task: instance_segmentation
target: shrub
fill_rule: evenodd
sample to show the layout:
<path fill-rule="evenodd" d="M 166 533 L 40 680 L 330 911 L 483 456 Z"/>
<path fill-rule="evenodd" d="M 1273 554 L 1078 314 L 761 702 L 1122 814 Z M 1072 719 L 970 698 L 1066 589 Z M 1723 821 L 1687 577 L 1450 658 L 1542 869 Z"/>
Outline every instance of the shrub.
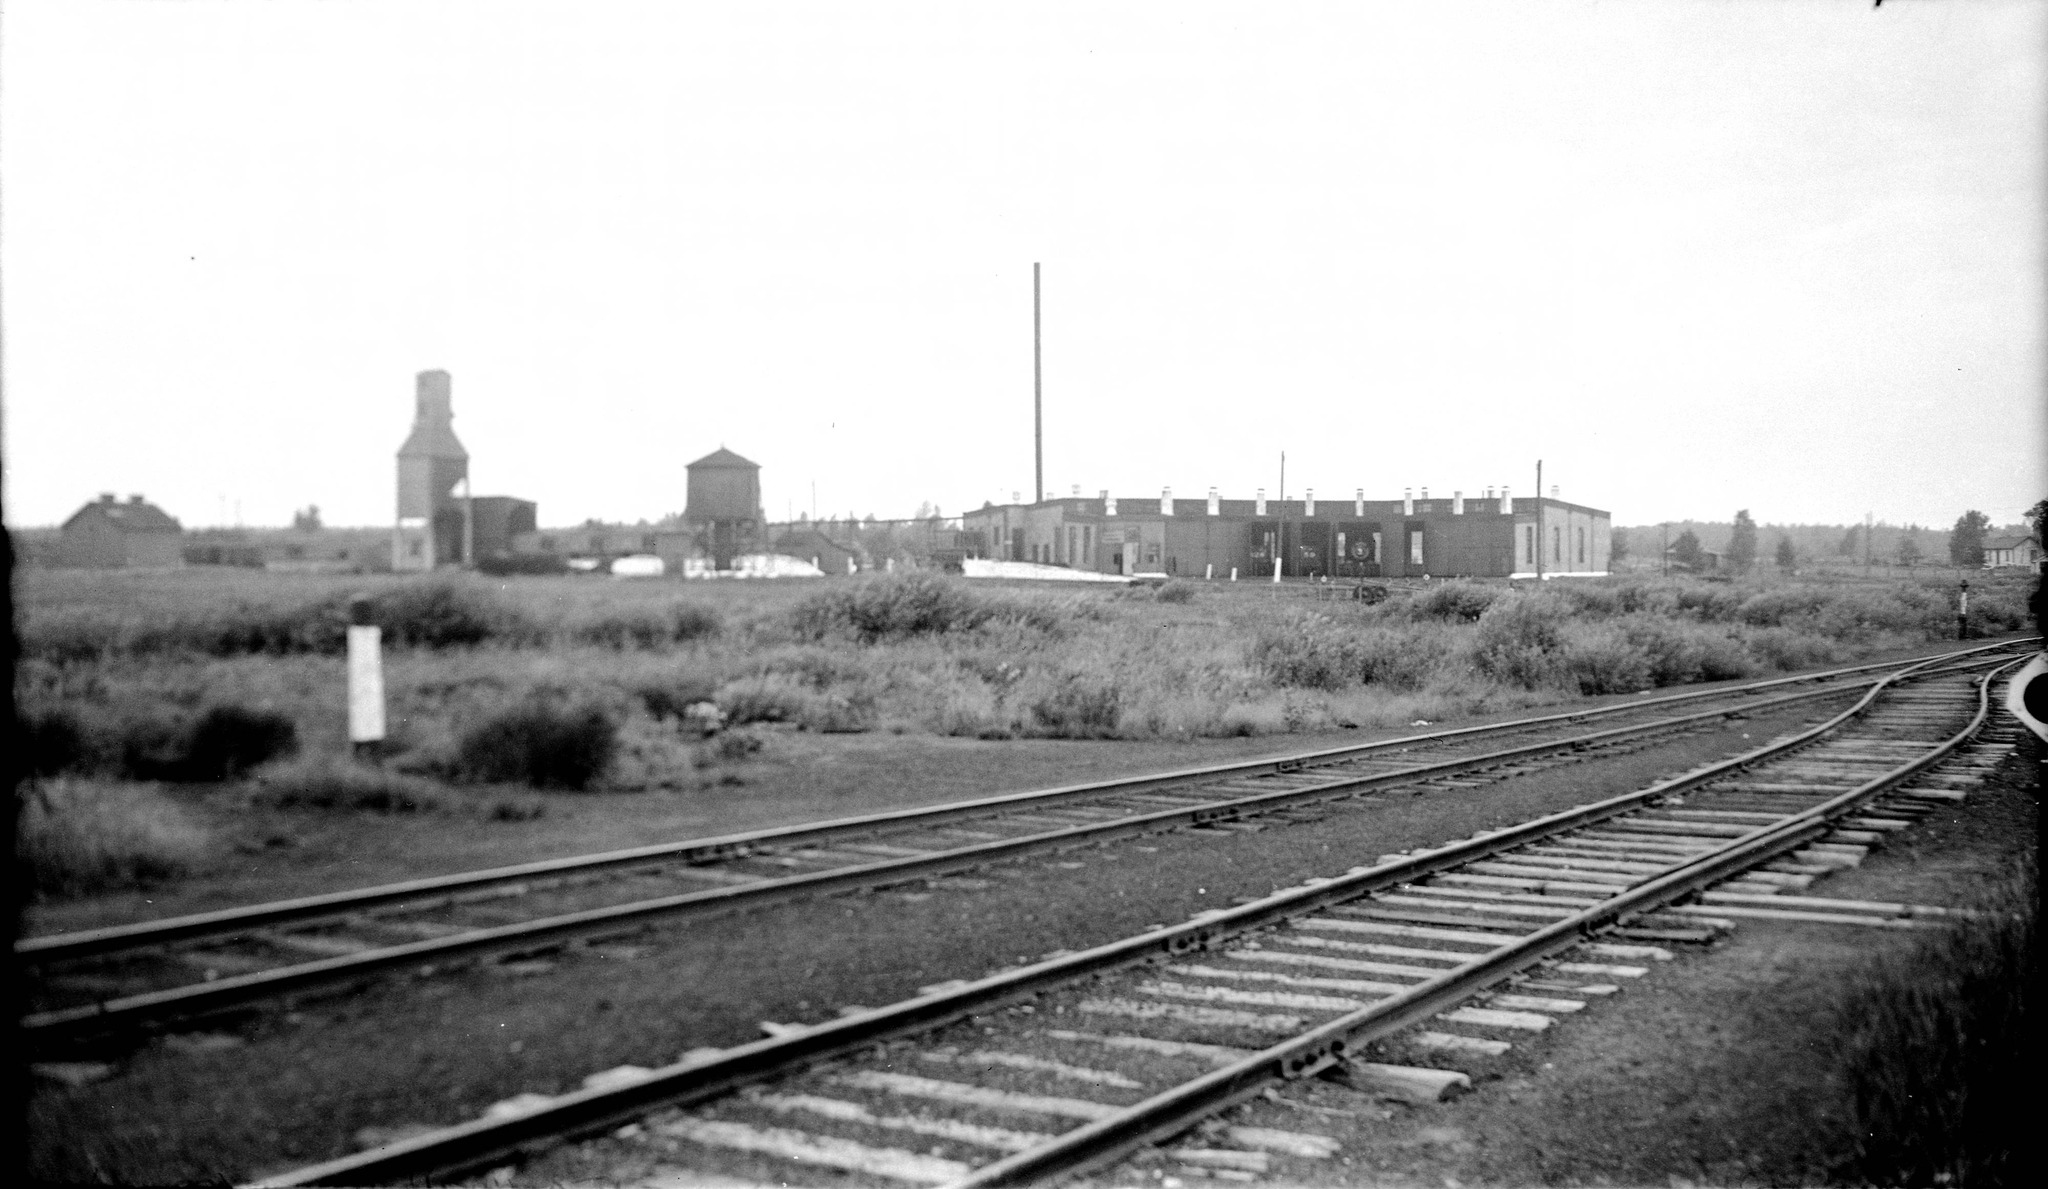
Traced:
<path fill-rule="evenodd" d="M 1326 616 L 1307 616 L 1290 623 L 1262 626 L 1251 648 L 1251 660 L 1277 686 L 1332 690 L 1341 689 L 1355 678 L 1352 652 L 1343 633 Z"/>
<path fill-rule="evenodd" d="M 296 724 L 286 715 L 231 705 L 216 705 L 188 724 L 154 718 L 131 722 L 122 731 L 120 767 L 124 774 L 137 779 L 191 782 L 231 780 L 262 763 L 294 752 L 298 745 Z"/>
<path fill-rule="evenodd" d="M 1495 603 L 1479 619 L 1473 646 L 1473 661 L 1478 670 L 1499 681 L 1532 690 L 1558 682 L 1561 669 L 1560 656 L 1563 646 L 1560 609 L 1551 601 L 1529 596 Z"/>
<path fill-rule="evenodd" d="M 1629 639 L 1625 632 L 1604 625 L 1572 634 L 1563 658 L 1563 667 L 1582 695 L 1599 695 L 1632 693 L 1651 688 L 1653 683 L 1649 658 L 1645 651 Z"/>
<path fill-rule="evenodd" d="M 1839 659 L 1835 647 L 1824 638 L 1781 627 L 1759 629 L 1747 638 L 1746 647 L 1766 668 L 1781 671 L 1790 671 L 1835 663 Z"/>
<path fill-rule="evenodd" d="M 728 724 L 736 726 L 760 722 L 797 722 L 802 719 L 812 700 L 812 693 L 800 680 L 785 674 L 765 673 L 732 681 L 720 688 L 715 699 Z"/>
<path fill-rule="evenodd" d="M 458 745 L 458 768 L 466 778 L 486 782 L 520 782 L 536 788 L 583 790 L 609 768 L 617 747 L 616 724 L 600 707 L 586 705 L 565 705 L 550 699 L 538 698 L 497 713 L 463 734 Z"/>
<path fill-rule="evenodd" d="M 694 604 L 680 603 L 664 608 L 639 608 L 616 610 L 576 626 L 569 634 L 577 642 L 619 649 L 633 648 L 650 649 L 712 636 L 722 630 L 722 622 L 716 611 Z"/>
<path fill-rule="evenodd" d="M 17 825 L 17 852 L 26 882 L 33 891 L 48 896 L 83 895 L 130 887 L 147 887 L 186 874 L 205 858 L 210 849 L 210 836 L 179 807 L 154 788 L 61 778 L 29 786 L 20 798 Z"/>
<path fill-rule="evenodd" d="M 1410 613 L 1418 617 L 1458 622 L 1475 622 L 1508 592 L 1500 588 L 1460 581 L 1452 581 L 1437 586 L 1409 603 Z"/>
<path fill-rule="evenodd" d="M 1176 604 L 1185 604 L 1193 601 L 1196 593 L 1195 585 L 1191 582 L 1173 578 L 1159 587 L 1153 594 L 1154 600 L 1161 603 Z"/>
<path fill-rule="evenodd" d="M 801 638 L 816 640 L 843 634 L 865 643 L 968 631 L 996 622 L 1009 622 L 1048 633 L 1061 627 L 1059 614 L 1045 605 L 994 598 L 969 589 L 963 584 L 928 571 L 852 580 L 804 599 L 791 610 L 789 626 Z"/>
<path fill-rule="evenodd" d="M 1403 689 L 1421 689 L 1439 669 L 1449 651 L 1442 631 L 1430 631 L 1419 627 L 1404 631 L 1382 628 L 1367 629 L 1352 638 L 1347 658 L 1356 678 L 1366 684 L 1381 684 Z"/>
<path fill-rule="evenodd" d="M 17 718 L 17 762 L 20 774 L 35 777 L 53 776 L 82 765 L 88 755 L 83 733 L 75 717 L 65 710 L 60 709 L 42 713 L 32 713 Z"/>
<path fill-rule="evenodd" d="M 564 574 L 568 572 L 567 560 L 550 553 L 531 553 L 527 554 L 498 554 L 478 560 L 476 567 L 482 573 L 494 576 L 527 575 L 549 575 Z"/>
<path fill-rule="evenodd" d="M 430 783 L 401 773 L 371 767 L 344 759 L 306 765 L 259 780 L 252 802 L 278 809 L 304 808 L 392 813 L 412 813 L 444 809 L 444 802 Z"/>
<path fill-rule="evenodd" d="M 400 585 L 376 597 L 373 616 L 391 645 L 432 648 L 476 645 L 495 638 L 514 634 L 519 618 L 480 592 L 448 581 Z"/>
<path fill-rule="evenodd" d="M 285 715 L 224 704 L 209 710 L 192 726 L 185 745 L 184 779 L 218 781 L 232 778 L 261 763 L 294 752 L 298 745 L 296 724 Z"/>
<path fill-rule="evenodd" d="M 716 702 L 717 684 L 707 678 L 684 675 L 663 681 L 652 681 L 641 684 L 632 691 L 655 720 L 664 722 L 671 718 L 681 720 L 689 706 L 702 702 Z"/>
<path fill-rule="evenodd" d="M 1097 680 L 1070 673 L 1061 678 L 1048 693 L 1033 701 L 1029 708 L 1037 733 L 1056 738 L 1115 738 L 1121 711 L 1119 691 L 1112 682 Z"/>
<path fill-rule="evenodd" d="M 1978 904 L 1980 915 L 1948 927 L 1907 952 L 1886 954 L 1869 965 L 1836 1010 L 1832 1048 L 1841 1053 L 1853 1106 L 1847 1132 L 1855 1144 L 1855 1179 L 1878 1185 L 1990 1185 L 2022 1183 L 2035 1122 L 2029 1096 L 2015 1089 L 2030 1083 L 2034 1068 L 2027 1038 L 2036 1035 L 2040 984 L 2035 859 L 2027 852 L 2018 871 Z"/>

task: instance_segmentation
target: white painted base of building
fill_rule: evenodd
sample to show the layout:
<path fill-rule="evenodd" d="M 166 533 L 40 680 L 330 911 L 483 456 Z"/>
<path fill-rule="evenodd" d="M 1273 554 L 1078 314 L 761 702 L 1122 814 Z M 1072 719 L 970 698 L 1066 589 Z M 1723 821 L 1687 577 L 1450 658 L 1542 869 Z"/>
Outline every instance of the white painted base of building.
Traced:
<path fill-rule="evenodd" d="M 1126 584 L 1131 580 L 1123 575 L 1102 574 L 1037 563 L 968 558 L 961 562 L 964 576 L 972 578 L 994 578 L 1078 582 L 1104 582 Z"/>
<path fill-rule="evenodd" d="M 1573 578 L 1606 577 L 1611 576 L 1611 571 L 1552 571 L 1546 570 L 1540 575 L 1533 571 L 1522 571 L 1513 573 L 1508 577 L 1513 580 L 1528 580 L 1540 578 L 1546 580 L 1557 578 Z"/>

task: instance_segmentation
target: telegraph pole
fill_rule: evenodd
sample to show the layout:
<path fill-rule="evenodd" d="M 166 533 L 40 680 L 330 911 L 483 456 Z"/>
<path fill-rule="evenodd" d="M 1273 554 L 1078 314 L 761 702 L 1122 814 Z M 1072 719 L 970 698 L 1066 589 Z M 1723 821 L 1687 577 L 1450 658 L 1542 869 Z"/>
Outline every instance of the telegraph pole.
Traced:
<path fill-rule="evenodd" d="M 1035 262 L 1033 268 L 1034 366 L 1034 430 L 1036 502 L 1043 502 L 1045 497 L 1043 475 L 1043 449 L 1041 340 L 1040 264 Z"/>
<path fill-rule="evenodd" d="M 1542 532 L 1543 524 L 1543 511 L 1542 460 L 1538 459 L 1536 465 L 1536 501 L 1535 538 L 1536 578 L 1539 584 L 1543 575 L 1543 567 L 1542 550 L 1545 543 Z"/>
<path fill-rule="evenodd" d="M 1277 522 L 1278 528 L 1276 544 L 1276 561 L 1280 563 L 1282 575 L 1287 573 L 1285 533 L 1285 454 L 1283 450 L 1280 455 L 1279 494 Z"/>

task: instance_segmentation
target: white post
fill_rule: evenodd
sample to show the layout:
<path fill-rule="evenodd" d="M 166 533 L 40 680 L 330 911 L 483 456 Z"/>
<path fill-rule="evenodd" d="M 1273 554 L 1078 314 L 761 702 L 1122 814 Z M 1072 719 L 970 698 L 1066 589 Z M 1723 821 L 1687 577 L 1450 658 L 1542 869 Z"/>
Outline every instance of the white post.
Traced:
<path fill-rule="evenodd" d="M 852 556 L 848 556 L 846 562 L 847 574 L 852 575 L 857 574 L 857 569 L 855 561 Z"/>
<path fill-rule="evenodd" d="M 347 687 L 349 739 L 354 752 L 362 756 L 371 756 L 386 734 L 384 694 L 381 670 L 381 629 L 370 622 L 372 605 L 368 596 L 359 596 L 351 601 L 351 624 L 347 630 Z"/>
<path fill-rule="evenodd" d="M 1238 580 L 1238 568 L 1233 566 L 1230 571 L 1229 580 L 1234 583 Z"/>
<path fill-rule="evenodd" d="M 1278 585 L 1281 581 L 1282 559 L 1276 558 L 1274 561 L 1273 575 L 1272 582 Z"/>
<path fill-rule="evenodd" d="M 1213 580 L 1214 574 L 1214 568 L 1213 563 L 1208 563 L 1205 568 L 1205 581 Z"/>
<path fill-rule="evenodd" d="M 893 557 L 885 559 L 885 572 L 893 573 L 894 567 L 894 559 Z"/>

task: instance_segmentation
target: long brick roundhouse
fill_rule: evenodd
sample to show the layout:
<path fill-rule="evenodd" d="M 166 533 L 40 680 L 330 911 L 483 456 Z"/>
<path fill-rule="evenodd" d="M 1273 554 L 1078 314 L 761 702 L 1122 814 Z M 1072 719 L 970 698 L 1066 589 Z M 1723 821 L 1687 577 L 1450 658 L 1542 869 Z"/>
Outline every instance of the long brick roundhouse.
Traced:
<path fill-rule="evenodd" d="M 1253 499 L 1174 499 L 1169 491 L 1156 498 L 1053 498 L 1034 504 L 991 505 L 965 513 L 963 526 L 991 558 L 1056 565 L 1098 573 L 1227 577 L 1234 568 L 1243 577 L 1271 577 L 1277 558 L 1284 576 L 1347 578 L 1449 576 L 1535 577 L 1539 568 L 1545 576 L 1605 574 L 1609 568 L 1611 513 L 1554 498 L 1496 496 L 1431 498 L 1425 488 L 1419 497 L 1366 501 L 1362 490 L 1348 499 Z"/>

